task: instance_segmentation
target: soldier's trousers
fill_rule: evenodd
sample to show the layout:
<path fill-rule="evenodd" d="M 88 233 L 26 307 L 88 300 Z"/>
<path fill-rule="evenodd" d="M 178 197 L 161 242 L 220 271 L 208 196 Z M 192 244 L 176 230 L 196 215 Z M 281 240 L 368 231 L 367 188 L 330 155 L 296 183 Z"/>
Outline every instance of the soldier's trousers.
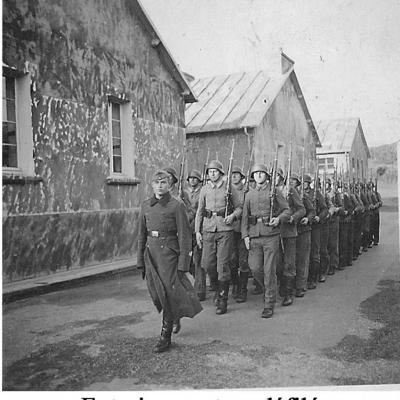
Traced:
<path fill-rule="evenodd" d="M 339 219 L 334 216 L 329 223 L 328 245 L 329 261 L 330 268 L 333 272 L 338 268 L 339 264 Z"/>
<path fill-rule="evenodd" d="M 364 214 L 364 220 L 362 236 L 362 242 L 361 244 L 363 249 L 365 249 L 367 248 L 369 243 L 370 227 L 370 211 L 366 211 Z"/>
<path fill-rule="evenodd" d="M 360 249 L 361 243 L 361 214 L 356 214 L 354 218 L 353 231 L 354 232 L 353 239 L 353 257 L 358 257 Z"/>
<path fill-rule="evenodd" d="M 374 244 L 378 244 L 379 242 L 379 238 L 380 220 L 380 215 L 379 211 L 375 211 L 377 212 L 374 215 L 373 221 L 372 238 Z"/>
<path fill-rule="evenodd" d="M 264 236 L 251 239 L 248 262 L 254 278 L 264 289 L 264 306 L 273 308 L 275 304 L 277 295 L 277 280 L 276 271 L 279 260 L 279 235 L 273 236 Z"/>
<path fill-rule="evenodd" d="M 311 246 L 310 255 L 309 268 L 308 281 L 316 283 L 317 281 L 320 269 L 320 240 L 321 228 L 320 224 L 313 224 L 311 232 Z"/>
<path fill-rule="evenodd" d="M 309 270 L 310 255 L 311 243 L 311 231 L 307 231 L 305 232 L 299 233 L 296 239 L 296 289 L 306 289 Z"/>
<path fill-rule="evenodd" d="M 353 253 L 353 240 L 354 230 L 353 232 L 354 227 L 353 216 L 350 221 L 348 223 L 348 238 L 347 249 L 346 264 L 347 266 L 352 265 Z"/>
<path fill-rule="evenodd" d="M 289 238 L 281 238 L 282 242 L 282 248 L 281 246 L 282 252 L 281 256 L 282 268 L 282 275 L 285 277 L 296 277 L 296 237 L 291 237 Z"/>
<path fill-rule="evenodd" d="M 202 267 L 201 263 L 202 253 L 202 249 L 199 248 L 196 242 L 196 238 L 191 242 L 195 244 L 192 251 L 192 261 L 194 265 L 194 276 L 195 278 L 194 287 L 197 295 L 201 297 L 205 296 L 206 290 L 206 271 Z"/>
<path fill-rule="evenodd" d="M 232 250 L 233 240 L 233 231 L 222 231 L 220 232 L 203 232 L 203 247 L 201 264 L 203 269 L 205 269 L 209 275 L 211 281 L 220 281 L 225 282 L 231 280 L 230 267 Z"/>
<path fill-rule="evenodd" d="M 320 263 L 319 276 L 323 276 L 327 274 L 328 269 L 329 265 L 328 241 L 329 233 L 329 222 L 324 222 L 326 223 L 321 224 L 320 233 Z"/>
<path fill-rule="evenodd" d="M 347 259 L 347 253 L 348 231 L 348 223 L 343 220 L 341 220 L 339 226 L 339 267 L 343 269 L 346 265 Z"/>
<path fill-rule="evenodd" d="M 244 241 L 241 237 L 241 232 L 237 232 L 233 231 L 233 242 L 231 264 L 231 274 L 232 280 L 237 280 L 238 276 L 238 272 L 251 272 L 248 264 L 248 251 L 244 243 Z"/>

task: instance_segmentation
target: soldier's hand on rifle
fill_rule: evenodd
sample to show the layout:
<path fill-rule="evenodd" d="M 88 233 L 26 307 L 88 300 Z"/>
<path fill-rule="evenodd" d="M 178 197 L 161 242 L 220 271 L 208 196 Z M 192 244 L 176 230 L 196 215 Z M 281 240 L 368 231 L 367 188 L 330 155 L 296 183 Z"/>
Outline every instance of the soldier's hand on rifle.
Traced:
<path fill-rule="evenodd" d="M 314 221 L 318 223 L 320 222 L 320 219 L 318 215 L 317 214 L 314 218 Z"/>
<path fill-rule="evenodd" d="M 293 216 L 291 216 L 288 222 L 289 224 L 293 224 L 294 222 Z"/>
<path fill-rule="evenodd" d="M 303 217 L 300 222 L 301 225 L 307 225 L 309 221 L 310 220 L 306 217 Z"/>
<path fill-rule="evenodd" d="M 274 217 L 270 220 L 269 225 L 273 227 L 277 227 L 278 226 L 280 221 L 279 217 Z"/>
<path fill-rule="evenodd" d="M 244 238 L 244 242 L 247 250 L 250 250 L 250 239 L 248 236 Z"/>
<path fill-rule="evenodd" d="M 234 214 L 231 214 L 227 216 L 224 220 L 224 221 L 227 225 L 231 225 L 233 222 L 235 217 Z"/>
<path fill-rule="evenodd" d="M 196 232 L 196 238 L 197 244 L 200 249 L 202 249 L 202 234 L 200 232 Z"/>

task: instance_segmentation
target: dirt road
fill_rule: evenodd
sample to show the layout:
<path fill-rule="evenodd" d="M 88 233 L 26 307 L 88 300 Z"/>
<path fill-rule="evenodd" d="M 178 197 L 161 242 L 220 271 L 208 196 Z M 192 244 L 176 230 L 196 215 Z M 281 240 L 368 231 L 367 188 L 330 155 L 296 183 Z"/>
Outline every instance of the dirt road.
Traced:
<path fill-rule="evenodd" d="M 194 320 L 184 319 L 182 331 L 173 337 L 174 345 L 168 353 L 157 355 L 151 352 L 160 330 L 160 318 L 149 298 L 145 283 L 138 274 L 120 276 L 82 286 L 22 300 L 3 306 L 3 390 L 127 390 L 193 388 L 248 388 L 381 384 L 400 384 L 400 274 L 398 244 L 398 215 L 396 207 L 385 207 L 381 213 L 381 244 L 361 256 L 352 266 L 332 276 L 290 307 L 277 306 L 274 317 L 269 320 L 261 319 L 262 296 L 249 295 L 248 303 L 238 304 L 230 299 L 228 313 L 222 316 L 216 316 L 210 293 L 203 305 L 204 309 Z"/>

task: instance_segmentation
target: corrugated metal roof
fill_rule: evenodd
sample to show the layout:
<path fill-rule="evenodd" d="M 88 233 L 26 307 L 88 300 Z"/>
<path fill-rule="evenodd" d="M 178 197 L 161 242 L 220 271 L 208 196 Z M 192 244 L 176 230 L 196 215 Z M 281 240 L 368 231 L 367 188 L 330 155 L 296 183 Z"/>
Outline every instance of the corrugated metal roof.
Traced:
<path fill-rule="evenodd" d="M 196 94 L 199 102 L 188 105 L 186 109 L 186 133 L 206 132 L 247 127 L 254 127 L 259 125 L 292 70 L 285 74 L 281 74 L 275 77 L 270 77 L 266 71 L 236 73 L 225 76 L 220 76 L 196 79 L 191 88 Z"/>
<path fill-rule="evenodd" d="M 353 144 L 359 121 L 359 118 L 349 118 L 347 119 L 340 119 L 317 121 L 316 127 L 322 146 L 322 147 L 317 150 L 317 153 L 332 152 L 332 153 L 339 152 L 350 152 Z"/>

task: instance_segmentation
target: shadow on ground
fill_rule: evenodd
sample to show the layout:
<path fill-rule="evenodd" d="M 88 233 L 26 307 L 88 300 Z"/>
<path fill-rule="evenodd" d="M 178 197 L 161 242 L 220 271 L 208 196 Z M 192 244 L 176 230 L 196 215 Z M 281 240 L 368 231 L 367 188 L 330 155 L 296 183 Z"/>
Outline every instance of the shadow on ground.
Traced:
<path fill-rule="evenodd" d="M 326 349 L 323 353 L 329 358 L 349 363 L 359 363 L 384 360 L 398 362 L 400 361 L 400 280 L 381 280 L 378 285 L 379 292 L 361 303 L 360 308 L 362 315 L 375 322 L 380 323 L 380 328 L 372 330 L 370 336 L 366 339 L 353 335 L 345 336 L 336 346 Z M 360 379 L 342 377 L 337 379 L 331 379 L 336 385 L 350 385 L 388 383 L 395 384 L 400 383 L 400 370 L 398 370 L 398 382 L 378 382 L 375 380 L 371 382 Z"/>

